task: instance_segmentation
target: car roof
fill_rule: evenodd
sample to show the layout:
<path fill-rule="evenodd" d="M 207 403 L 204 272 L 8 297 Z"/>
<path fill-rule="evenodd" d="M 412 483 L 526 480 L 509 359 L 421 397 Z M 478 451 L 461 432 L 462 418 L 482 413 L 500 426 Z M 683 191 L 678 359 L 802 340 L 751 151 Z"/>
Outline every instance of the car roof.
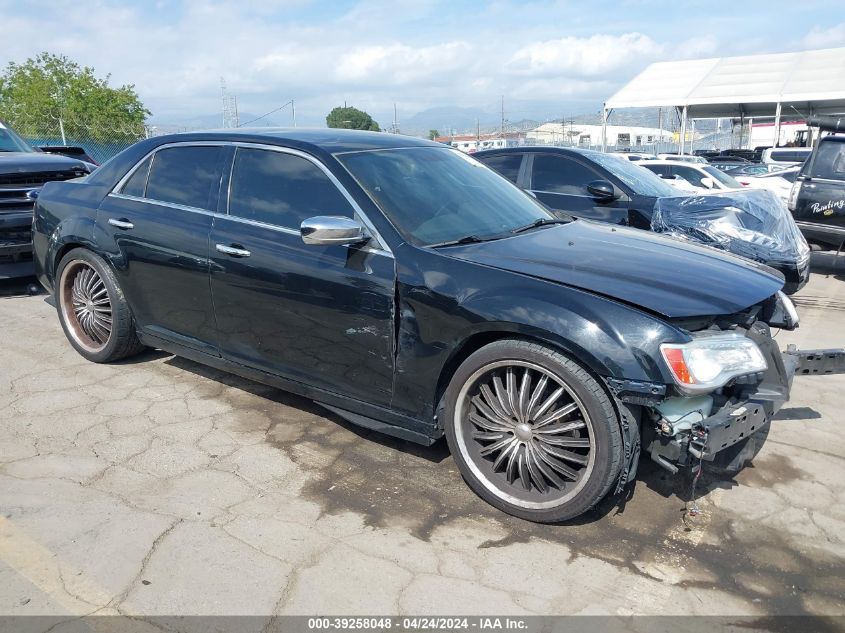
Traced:
<path fill-rule="evenodd" d="M 665 165 L 678 166 L 702 168 L 708 166 L 707 164 L 680 160 L 662 159 L 652 160 L 644 162 L 644 165 Z"/>
<path fill-rule="evenodd" d="M 613 153 L 603 153 L 598 151 L 579 148 L 568 148 L 544 146 L 522 146 L 518 147 L 504 148 L 478 151 L 473 154 L 474 157 L 484 156 L 498 154 L 533 153 L 544 153 L 559 154 L 573 156 L 582 156 L 588 159 L 596 155 L 606 156 L 611 155 L 619 157 L 621 154 Z"/>
<path fill-rule="evenodd" d="M 379 132 L 326 128 L 267 128 L 245 128 L 196 131 L 158 136 L 139 141 L 117 155 L 94 172 L 89 178 L 90 183 L 112 187 L 126 174 L 129 169 L 149 153 L 165 145 L 176 143 L 215 142 L 250 143 L 279 146 L 298 150 L 325 159 L 330 156 L 350 152 L 417 147 L 441 148 L 450 151 L 455 151 L 447 145 L 413 137 Z"/>
<path fill-rule="evenodd" d="M 318 149 L 331 154 L 382 149 L 392 149 L 412 147 L 431 147 L 448 148 L 448 145 L 404 135 L 381 132 L 328 128 L 285 128 L 256 127 L 252 128 L 228 128 L 180 133 L 156 137 L 157 145 L 176 142 L 213 141 L 247 142 L 296 147 L 305 150 Z"/>

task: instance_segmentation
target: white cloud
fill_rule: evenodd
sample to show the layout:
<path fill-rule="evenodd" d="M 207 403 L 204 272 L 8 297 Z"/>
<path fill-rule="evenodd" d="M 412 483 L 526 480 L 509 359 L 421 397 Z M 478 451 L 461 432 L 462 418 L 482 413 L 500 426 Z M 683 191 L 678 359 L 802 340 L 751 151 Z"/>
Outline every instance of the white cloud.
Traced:
<path fill-rule="evenodd" d="M 618 36 L 598 34 L 586 38 L 568 37 L 529 44 L 515 52 L 508 63 L 508 69 L 515 73 L 532 76 L 550 76 L 568 74 L 584 77 L 595 77 L 633 65 L 641 65 L 656 58 L 663 53 L 664 47 L 642 33 L 628 33 Z"/>
<path fill-rule="evenodd" d="M 217 113 L 220 109 L 220 76 L 225 77 L 231 93 L 237 94 L 240 111 L 260 115 L 296 98 L 298 121 L 320 125 L 329 109 L 344 101 L 370 110 L 382 123 L 392 117 L 394 100 L 407 118 L 417 110 L 435 106 L 498 107 L 500 96 L 526 103 L 507 118 L 540 117 L 529 102 L 552 104 L 543 112 L 559 113 L 561 102 L 582 103 L 588 112 L 651 61 L 710 55 L 722 49 L 708 24 L 697 22 L 695 28 L 674 28 L 667 16 L 652 21 L 641 19 L 626 32 L 617 30 L 629 22 L 624 15 L 610 21 L 600 19 L 605 9 L 590 6 L 576 9 L 566 1 L 536 0 L 517 4 L 509 0 L 469 5 L 448 0 L 361 0 L 347 10 L 328 0 L 163 0 L 118 4 L 119 0 L 86 0 L 83 11 L 75 0 L 27 0 L 24 11 L 19 0 L 0 0 L 4 36 L 0 63 L 22 61 L 46 49 L 95 68 L 98 75 L 111 74 L 114 84 L 133 83 L 157 122 L 168 122 Z M 825 29 L 816 28 L 805 37 L 808 47 L 834 46 L 845 40 L 845 23 Z M 710 27 L 727 45 L 739 41 L 754 49 L 748 38 L 732 39 L 724 26 Z M 645 5 L 628 13 L 642 17 Z M 287 114 L 271 118 L 283 122 Z M 760 21 L 756 30 L 767 30 Z"/>
<path fill-rule="evenodd" d="M 334 73 L 334 79 L 341 83 L 366 81 L 388 86 L 431 81 L 444 74 L 465 70 L 466 61 L 474 51 L 467 42 L 457 41 L 426 47 L 416 48 L 401 44 L 359 47 L 343 53 Z"/>
<path fill-rule="evenodd" d="M 845 21 L 829 28 L 815 27 L 803 38 L 802 42 L 805 47 L 809 49 L 818 49 L 832 47 L 839 47 L 845 45 Z"/>
<path fill-rule="evenodd" d="M 690 38 L 680 43 L 676 48 L 676 56 L 679 58 L 701 58 L 714 55 L 719 49 L 719 41 L 713 34 L 706 34 Z"/>

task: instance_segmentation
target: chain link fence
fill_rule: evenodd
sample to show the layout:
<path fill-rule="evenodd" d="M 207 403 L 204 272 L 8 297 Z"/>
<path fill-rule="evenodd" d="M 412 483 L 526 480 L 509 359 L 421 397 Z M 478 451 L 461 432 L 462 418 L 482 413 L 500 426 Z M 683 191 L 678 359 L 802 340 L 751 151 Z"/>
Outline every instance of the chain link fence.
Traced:
<path fill-rule="evenodd" d="M 150 132 L 145 125 L 118 125 L 105 121 L 86 121 L 72 118 L 68 119 L 48 115 L 35 117 L 24 114 L 7 118 L 5 122 L 31 145 L 35 147 L 50 145 L 71 146 L 81 146 L 99 165 L 136 142 L 149 136 Z"/>

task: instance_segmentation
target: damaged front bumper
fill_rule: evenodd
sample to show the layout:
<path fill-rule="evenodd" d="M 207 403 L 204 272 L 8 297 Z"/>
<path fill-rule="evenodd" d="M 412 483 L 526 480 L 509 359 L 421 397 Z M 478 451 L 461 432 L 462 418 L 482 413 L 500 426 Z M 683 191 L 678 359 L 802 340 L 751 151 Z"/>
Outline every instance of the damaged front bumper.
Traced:
<path fill-rule="evenodd" d="M 732 383 L 723 396 L 714 399 L 714 407 L 704 415 L 693 416 L 692 422 L 683 423 L 671 422 L 662 416 L 658 407 L 651 408 L 654 425 L 643 424 L 643 447 L 654 461 L 673 473 L 697 463 L 719 460 L 729 471 L 741 466 L 737 457 L 737 449 L 729 450 L 749 438 L 767 429 L 772 418 L 789 398 L 794 375 L 825 375 L 845 373 L 845 349 L 817 350 L 799 350 L 792 344 L 782 353 L 770 335 L 767 325 L 759 323 L 749 328 L 747 335 L 757 343 L 766 358 L 768 367 L 765 372 L 742 377 Z"/>

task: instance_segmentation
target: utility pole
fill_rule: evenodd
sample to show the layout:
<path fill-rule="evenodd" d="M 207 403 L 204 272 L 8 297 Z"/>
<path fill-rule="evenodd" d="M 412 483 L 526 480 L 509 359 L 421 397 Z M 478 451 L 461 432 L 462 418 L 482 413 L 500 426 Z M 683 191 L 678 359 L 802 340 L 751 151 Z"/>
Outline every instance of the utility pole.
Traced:
<path fill-rule="evenodd" d="M 291 100 L 292 117 L 293 121 L 293 127 L 295 128 L 297 127 L 296 120 L 296 114 L 294 100 Z"/>
<path fill-rule="evenodd" d="M 660 153 L 660 148 L 662 141 L 662 132 L 663 134 L 662 125 L 662 108 L 658 108 L 658 123 L 657 152 L 654 153 Z"/>
<path fill-rule="evenodd" d="M 225 78 L 221 76 L 221 90 L 222 106 L 223 128 L 239 127 L 239 119 L 237 109 L 237 104 L 236 95 L 228 95 Z"/>
<path fill-rule="evenodd" d="M 504 99 L 504 95 L 502 95 L 501 100 L 501 134 L 502 138 L 504 138 L 505 126 L 505 122 Z"/>
<path fill-rule="evenodd" d="M 399 133 L 399 127 L 397 117 L 397 109 L 395 101 L 393 105 L 394 110 L 393 125 L 393 131 L 394 135 Z"/>

